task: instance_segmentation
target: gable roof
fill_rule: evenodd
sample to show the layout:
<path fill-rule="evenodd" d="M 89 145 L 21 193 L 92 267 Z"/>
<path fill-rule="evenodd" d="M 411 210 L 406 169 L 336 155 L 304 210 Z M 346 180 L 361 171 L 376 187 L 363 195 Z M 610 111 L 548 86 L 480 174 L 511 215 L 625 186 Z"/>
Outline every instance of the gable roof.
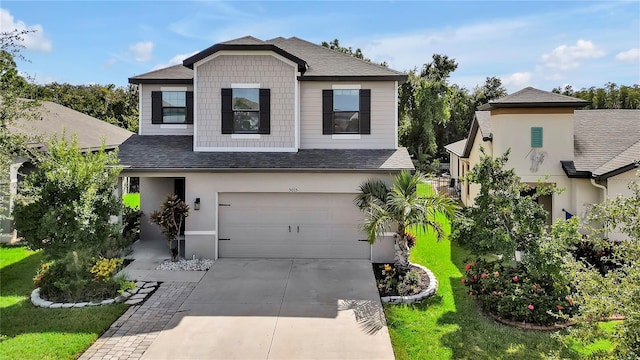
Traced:
<path fill-rule="evenodd" d="M 586 106 L 591 103 L 588 101 L 572 97 L 536 89 L 532 87 L 527 87 L 517 92 L 489 102 L 478 107 L 478 110 L 489 110 L 497 108 L 540 107 L 569 107 L 578 108 Z"/>
<path fill-rule="evenodd" d="M 615 175 L 626 168 L 630 169 L 637 166 L 640 161 L 640 110 L 583 110 L 574 112 L 574 165 L 577 171 L 590 172 L 594 177 L 603 179 Z"/>
<path fill-rule="evenodd" d="M 40 119 L 28 120 L 18 120 L 11 124 L 11 130 L 29 136 L 41 137 L 44 142 L 33 144 L 39 147 L 44 146 L 48 140 L 54 137 L 61 137 L 63 133 L 66 139 L 70 141 L 74 133 L 77 138 L 78 146 L 83 150 L 97 149 L 100 148 L 104 138 L 106 149 L 113 149 L 129 138 L 133 133 L 127 130 L 53 102 L 45 101 L 41 101 L 41 107 L 37 110 Z"/>
<path fill-rule="evenodd" d="M 297 63 L 301 75 L 298 79 L 302 81 L 341 81 L 384 80 L 404 82 L 408 78 L 405 73 L 394 70 L 356 58 L 351 56 L 295 37 L 287 38 L 279 37 L 264 41 L 250 36 L 246 36 L 216 44 L 184 60 L 182 65 L 178 65 L 154 71 L 129 78 L 129 83 L 135 84 L 146 83 L 193 83 L 193 64 L 219 51 L 226 50 L 263 50 L 272 51 L 284 57 Z"/>
<path fill-rule="evenodd" d="M 447 145 L 446 144 L 445 148 L 448 152 L 452 153 L 459 157 L 462 157 L 465 147 L 467 140 L 466 138 Z"/>
<path fill-rule="evenodd" d="M 474 116 L 465 147 L 461 157 L 465 158 L 469 156 L 475 140 L 478 131 L 480 131 L 481 135 L 483 141 L 492 141 L 493 136 L 491 132 L 490 113 L 489 111 L 475 111 Z"/>
<path fill-rule="evenodd" d="M 176 65 L 156 70 L 129 78 L 129 83 L 134 84 L 148 83 L 153 84 L 193 84 L 193 70 L 186 67 L 181 64 Z"/>
<path fill-rule="evenodd" d="M 193 136 L 163 135 L 133 135 L 119 147 L 119 159 L 125 170 L 136 171 L 182 171 L 186 169 L 208 171 L 356 171 L 362 171 L 385 172 L 415 169 L 406 148 L 400 148 L 396 150 L 373 149 L 302 149 L 297 152 L 193 152 Z"/>

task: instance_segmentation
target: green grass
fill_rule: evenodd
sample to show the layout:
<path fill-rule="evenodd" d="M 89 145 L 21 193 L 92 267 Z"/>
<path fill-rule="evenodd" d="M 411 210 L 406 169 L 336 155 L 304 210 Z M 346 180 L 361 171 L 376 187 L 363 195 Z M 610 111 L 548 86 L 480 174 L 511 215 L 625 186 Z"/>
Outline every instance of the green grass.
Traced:
<path fill-rule="evenodd" d="M 138 193 L 131 193 L 127 194 L 123 194 L 123 201 L 124 205 L 130 208 L 139 209 L 140 207 L 140 194 Z"/>
<path fill-rule="evenodd" d="M 78 309 L 44 309 L 33 306 L 29 299 L 33 286 L 32 278 L 42 261 L 42 253 L 29 251 L 22 247 L 0 247 L 0 359 L 74 359 L 86 349 L 126 310 L 127 306 L 122 304 Z"/>
<path fill-rule="evenodd" d="M 469 255 L 468 251 L 452 243 L 447 239 L 437 242 L 433 234 L 418 234 L 418 241 L 411 254 L 412 261 L 423 265 L 433 271 L 439 282 L 438 292 L 435 296 L 419 304 L 413 305 L 385 305 L 385 312 L 396 358 L 400 360 L 405 359 L 541 359 L 553 354 L 562 358 L 582 358 L 597 350 L 611 350 L 611 344 L 603 340 L 586 346 L 577 342 L 568 347 L 552 336 L 553 333 L 519 329 L 499 324 L 484 316 L 461 282 L 465 260 Z"/>

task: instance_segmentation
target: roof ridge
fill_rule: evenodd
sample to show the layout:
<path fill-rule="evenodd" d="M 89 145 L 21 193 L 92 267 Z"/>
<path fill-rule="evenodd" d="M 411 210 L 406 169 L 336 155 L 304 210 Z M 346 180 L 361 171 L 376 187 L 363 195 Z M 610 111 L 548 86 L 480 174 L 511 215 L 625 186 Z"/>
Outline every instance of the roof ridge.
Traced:
<path fill-rule="evenodd" d="M 383 66 L 379 64 L 352 56 L 348 54 L 337 51 L 321 45 L 316 44 L 306 40 L 293 36 L 288 39 L 284 40 L 297 40 L 302 42 L 331 52 L 337 54 L 339 54 L 348 58 L 354 59 L 366 64 L 390 71 L 397 73 L 397 74 L 406 75 L 405 73 L 388 67 Z"/>
<path fill-rule="evenodd" d="M 180 63 L 178 64 L 177 64 L 169 66 L 154 70 L 144 73 L 132 76 L 132 78 L 133 78 L 145 75 L 151 74 L 162 71 L 172 68 L 180 66 L 180 67 L 184 67 L 186 69 L 193 70 L 186 67 Z"/>

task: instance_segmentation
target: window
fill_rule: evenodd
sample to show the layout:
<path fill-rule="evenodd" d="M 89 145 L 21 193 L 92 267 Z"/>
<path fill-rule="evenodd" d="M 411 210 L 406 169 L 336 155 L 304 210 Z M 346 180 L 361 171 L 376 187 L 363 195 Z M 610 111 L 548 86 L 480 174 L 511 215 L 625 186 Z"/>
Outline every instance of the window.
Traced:
<path fill-rule="evenodd" d="M 235 133 L 258 133 L 260 120 L 259 89 L 232 89 L 233 129 Z"/>
<path fill-rule="evenodd" d="M 270 134 L 270 89 L 248 88 L 226 88 L 221 89 L 222 103 L 222 134 Z"/>
<path fill-rule="evenodd" d="M 173 123 L 186 123 L 186 92 L 176 91 L 162 91 L 162 122 L 170 124 Z"/>
<path fill-rule="evenodd" d="M 541 127 L 532 127 L 531 130 L 531 147 L 535 148 L 539 148 L 543 147 L 543 128 Z"/>
<path fill-rule="evenodd" d="M 360 103 L 359 90 L 333 90 L 333 134 L 358 134 L 360 129 L 359 116 Z"/>
<path fill-rule="evenodd" d="M 371 93 L 371 89 L 335 89 L 333 90 L 323 90 L 323 134 L 370 134 L 370 115 Z"/>
<path fill-rule="evenodd" d="M 152 124 L 193 124 L 193 91 L 152 91 Z"/>

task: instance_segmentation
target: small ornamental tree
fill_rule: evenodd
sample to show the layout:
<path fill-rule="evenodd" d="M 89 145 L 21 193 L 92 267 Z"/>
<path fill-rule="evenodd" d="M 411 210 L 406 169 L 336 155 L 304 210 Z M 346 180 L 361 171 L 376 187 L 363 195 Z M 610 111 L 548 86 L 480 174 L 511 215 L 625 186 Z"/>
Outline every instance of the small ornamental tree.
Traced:
<path fill-rule="evenodd" d="M 425 176 L 418 172 L 412 174 L 406 170 L 396 176 L 390 188 L 380 179 L 371 179 L 363 183 L 360 187 L 360 192 L 355 200 L 356 205 L 364 212 L 366 216 L 363 229 L 368 235 L 368 242 L 372 243 L 395 225 L 395 269 L 401 273 L 406 273 L 409 269 L 409 253 L 415 239 L 415 237 L 407 231 L 412 228 L 417 228 L 423 231 L 434 229 L 438 234 L 438 239 L 445 235 L 441 225 L 437 220 L 437 215 L 442 214 L 448 217 L 453 217 L 457 208 L 454 201 L 438 194 L 423 195 L 417 190 L 417 186 L 426 182 Z"/>
<path fill-rule="evenodd" d="M 172 261 L 177 261 L 179 253 L 179 247 L 177 243 L 174 248 L 174 240 L 177 240 L 184 220 L 189 215 L 189 206 L 176 195 L 168 195 L 161 205 L 161 209 L 151 213 L 150 218 L 150 222 L 160 226 L 162 232 L 167 242 L 171 256 Z"/>

